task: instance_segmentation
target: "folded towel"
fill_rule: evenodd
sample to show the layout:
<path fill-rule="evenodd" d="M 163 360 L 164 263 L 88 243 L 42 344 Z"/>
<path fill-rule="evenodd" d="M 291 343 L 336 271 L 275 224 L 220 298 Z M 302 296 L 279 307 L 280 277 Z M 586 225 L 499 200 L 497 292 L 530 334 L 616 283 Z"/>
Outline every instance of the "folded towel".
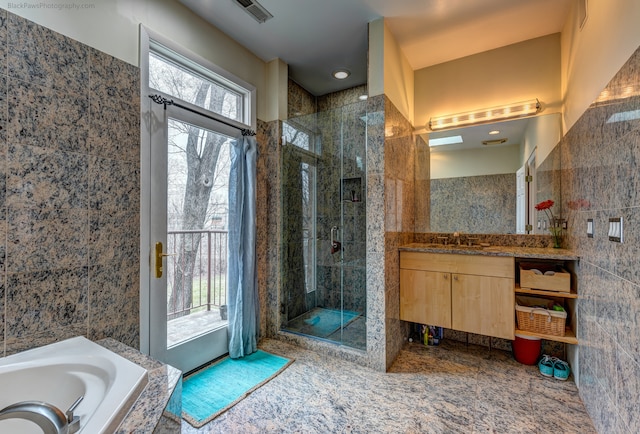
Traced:
<path fill-rule="evenodd" d="M 316 315 L 308 319 L 305 319 L 304 322 L 309 325 L 313 325 L 317 324 L 320 320 L 320 317 Z"/>

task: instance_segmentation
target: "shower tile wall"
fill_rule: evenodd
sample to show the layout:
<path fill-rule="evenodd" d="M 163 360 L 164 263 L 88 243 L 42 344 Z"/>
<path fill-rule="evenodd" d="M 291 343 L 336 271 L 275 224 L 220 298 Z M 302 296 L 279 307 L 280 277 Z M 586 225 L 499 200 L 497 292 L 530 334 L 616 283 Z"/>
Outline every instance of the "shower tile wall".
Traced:
<path fill-rule="evenodd" d="M 640 105 L 640 50 L 638 50 L 610 82 L 602 94 L 603 98 L 592 105 L 566 134 L 560 144 L 562 175 L 561 179 L 563 208 L 568 219 L 568 247 L 574 249 L 581 258 L 577 277 L 579 286 L 578 319 L 580 394 L 598 431 L 602 433 L 640 433 L 640 412 L 637 404 L 640 391 L 640 229 L 640 121 L 637 115 Z M 624 244 L 608 241 L 607 233 L 608 220 L 612 217 L 624 217 Z M 595 236 L 591 239 L 586 236 L 587 218 L 594 219 Z"/>
<path fill-rule="evenodd" d="M 139 72 L 137 68 L 6 11 L 0 10 L 0 59 L 3 71 L 0 75 L 0 200 L 1 269 L 0 279 L 0 357 L 77 335 L 84 335 L 94 340 L 109 336 L 133 347 L 139 345 L 139 96 Z"/>
<path fill-rule="evenodd" d="M 516 174 L 496 174 L 490 175 L 437 179 L 431 180 L 431 230 L 435 232 L 456 232 L 463 228 L 469 233 L 514 233 L 516 225 L 515 217 L 516 189 Z"/>

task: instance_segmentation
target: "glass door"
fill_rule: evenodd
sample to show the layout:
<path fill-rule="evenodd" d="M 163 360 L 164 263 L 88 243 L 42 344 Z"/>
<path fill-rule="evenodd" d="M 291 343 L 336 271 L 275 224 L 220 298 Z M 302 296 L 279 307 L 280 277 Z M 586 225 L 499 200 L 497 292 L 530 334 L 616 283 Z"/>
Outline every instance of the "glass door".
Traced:
<path fill-rule="evenodd" d="M 152 134 L 151 169 L 150 304 L 150 352 L 152 356 L 186 372 L 190 371 L 228 352 L 226 302 L 228 186 L 231 141 L 237 130 L 205 117 L 175 107 L 158 105 L 152 108 L 153 117 L 159 125 Z"/>

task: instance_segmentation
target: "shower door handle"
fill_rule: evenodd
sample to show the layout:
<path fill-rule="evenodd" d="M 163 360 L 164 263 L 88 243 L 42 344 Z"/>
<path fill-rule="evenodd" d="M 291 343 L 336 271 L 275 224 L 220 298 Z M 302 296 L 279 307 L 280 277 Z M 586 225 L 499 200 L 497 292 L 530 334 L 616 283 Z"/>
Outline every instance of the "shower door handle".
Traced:
<path fill-rule="evenodd" d="M 341 250 L 341 243 L 336 239 L 337 237 L 338 226 L 333 226 L 331 229 L 331 234 L 330 238 L 331 246 L 331 254 L 335 254 Z M 334 237 L 334 233 L 336 234 Z"/>

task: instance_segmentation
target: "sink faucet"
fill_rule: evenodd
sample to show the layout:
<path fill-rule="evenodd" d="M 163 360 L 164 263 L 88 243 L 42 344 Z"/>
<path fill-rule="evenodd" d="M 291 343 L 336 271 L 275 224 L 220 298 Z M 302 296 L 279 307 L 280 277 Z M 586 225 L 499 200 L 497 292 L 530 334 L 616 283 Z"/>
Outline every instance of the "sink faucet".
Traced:
<path fill-rule="evenodd" d="M 459 232 L 455 232 L 454 231 L 453 236 L 456 241 L 456 245 L 460 245 L 460 234 Z"/>
<path fill-rule="evenodd" d="M 72 434 L 77 432 L 80 428 L 79 417 L 73 415 L 73 411 L 85 396 L 80 396 L 65 413 L 56 407 L 45 402 L 37 401 L 23 401 L 8 406 L 0 410 L 0 420 L 16 418 L 28 420 L 33 422 L 41 428 L 44 434 Z"/>

